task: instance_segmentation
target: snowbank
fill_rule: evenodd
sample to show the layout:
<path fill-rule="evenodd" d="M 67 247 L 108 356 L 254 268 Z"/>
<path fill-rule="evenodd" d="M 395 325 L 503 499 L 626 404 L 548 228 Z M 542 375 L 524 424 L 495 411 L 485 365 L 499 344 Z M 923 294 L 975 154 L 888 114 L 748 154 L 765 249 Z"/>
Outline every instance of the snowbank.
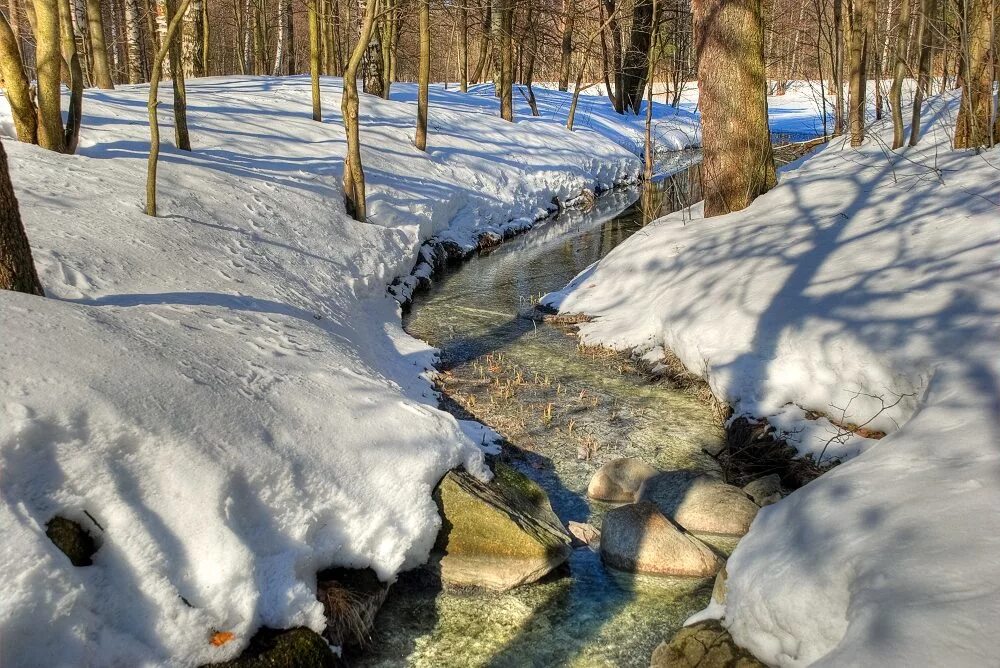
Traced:
<path fill-rule="evenodd" d="M 158 219 L 142 215 L 147 131 L 144 86 L 86 92 L 80 155 L 61 156 L 5 139 L 21 209 L 49 300 L 0 292 L 2 327 L 0 354 L 0 574 L 0 662 L 4 665 L 194 665 L 235 656 L 259 626 L 324 628 L 322 608 L 315 598 L 315 571 L 333 565 L 373 567 L 384 580 L 425 560 L 440 524 L 430 492 L 444 472 L 457 465 L 486 476 L 477 433 L 438 409 L 425 377 L 435 351 L 401 331 L 398 304 L 384 292 L 387 282 L 412 268 L 421 242 L 435 233 L 473 240 L 482 228 L 520 218 L 532 219 L 558 199 L 637 176 L 637 158 L 591 132 L 569 133 L 552 123 L 511 124 L 461 108 L 468 96 L 435 91 L 427 155 L 412 148 L 413 106 L 364 97 L 360 114 L 371 219 L 359 224 L 345 216 L 340 185 L 344 139 L 339 116 L 339 81 L 324 78 L 324 124 L 309 121 L 309 82 L 303 79 L 200 79 L 187 84 L 193 153 L 166 148 L 161 156 Z M 102 544 L 91 567 L 74 568 L 45 536 L 45 523 L 58 513 L 80 521 Z M 208 642 L 213 630 L 236 633 L 236 640 L 217 649 Z M 170 122 L 170 104 L 163 102 L 160 117 Z"/>
<path fill-rule="evenodd" d="M 854 458 L 760 514 L 731 558 L 724 621 L 735 639 L 767 662 L 781 666 L 980 665 L 994 664 L 1000 647 L 994 631 L 1000 621 L 1000 390 L 1000 154 L 951 151 L 949 139 L 958 99 L 933 98 L 924 113 L 924 135 L 918 147 L 890 152 L 891 127 L 883 124 L 859 151 L 839 140 L 782 171 L 778 187 L 739 213 L 703 220 L 698 208 L 668 216 L 638 233 L 547 301 L 565 312 L 585 312 L 598 318 L 580 327 L 583 341 L 625 348 L 669 347 L 739 413 L 767 417 L 781 426 L 804 453 Z M 890 434 L 880 441 L 841 438 L 830 422 L 806 420 L 805 408 Z"/>

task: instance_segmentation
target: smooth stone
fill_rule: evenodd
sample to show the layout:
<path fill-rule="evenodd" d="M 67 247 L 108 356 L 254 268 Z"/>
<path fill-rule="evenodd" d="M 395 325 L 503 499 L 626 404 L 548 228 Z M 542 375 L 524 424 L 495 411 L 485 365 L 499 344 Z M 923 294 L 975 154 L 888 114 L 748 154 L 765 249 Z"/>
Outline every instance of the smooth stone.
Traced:
<path fill-rule="evenodd" d="M 766 668 L 766 664 L 762 663 L 746 650 L 736 645 L 729 633 L 717 620 L 706 620 L 681 629 L 670 642 L 661 643 L 654 651 L 651 658 L 650 668 Z"/>
<path fill-rule="evenodd" d="M 690 532 L 740 536 L 746 534 L 760 507 L 740 489 L 713 477 L 695 472 L 682 470 L 660 473 L 644 482 L 637 495 L 637 499 L 655 503 L 663 513 Z"/>
<path fill-rule="evenodd" d="M 763 507 L 779 501 L 782 497 L 781 488 L 781 477 L 777 474 L 771 474 L 750 482 L 742 488 L 745 493 L 750 496 L 758 506 Z"/>
<path fill-rule="evenodd" d="M 387 598 L 389 586 L 381 582 L 372 569 L 331 568 L 317 573 L 317 597 L 323 605 L 328 624 L 323 634 L 332 645 L 343 646 L 364 647 L 372 643 L 370 634 L 377 613 Z"/>
<path fill-rule="evenodd" d="M 494 465 L 494 479 L 486 484 L 465 471 L 452 470 L 442 480 L 433 494 L 444 521 L 435 546 L 435 558 L 431 565 L 439 568 L 442 581 L 449 585 L 476 586 L 502 591 L 537 580 L 565 561 L 572 552 L 569 535 L 552 509 L 544 490 L 524 475 L 508 466 L 498 463 Z"/>
<path fill-rule="evenodd" d="M 588 486 L 587 494 L 590 498 L 603 501 L 631 503 L 635 500 L 635 496 L 643 483 L 657 474 L 658 470 L 642 460 L 637 458 L 622 458 L 604 464 L 594 474 Z"/>
<path fill-rule="evenodd" d="M 601 531 L 600 553 L 605 564 L 622 571 L 660 575 L 706 577 L 716 574 L 723 564 L 722 560 L 705 544 L 680 529 L 665 516 L 660 511 L 653 503 L 644 501 L 615 508 L 605 515 Z"/>

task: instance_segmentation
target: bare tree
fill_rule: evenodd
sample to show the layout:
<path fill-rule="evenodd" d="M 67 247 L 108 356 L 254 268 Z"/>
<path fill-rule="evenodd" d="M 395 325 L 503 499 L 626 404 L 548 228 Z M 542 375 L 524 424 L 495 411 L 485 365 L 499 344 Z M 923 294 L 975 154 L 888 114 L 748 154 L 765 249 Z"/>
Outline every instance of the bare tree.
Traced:
<path fill-rule="evenodd" d="M 59 19 L 61 39 L 62 55 L 68 66 L 70 82 L 70 98 L 67 122 L 64 130 L 63 151 L 70 154 L 75 153 L 78 143 L 82 120 L 82 97 L 84 85 L 84 80 L 80 58 L 76 46 L 76 40 L 73 27 L 71 0 L 60 0 L 59 9 Z"/>
<path fill-rule="evenodd" d="M 931 62 L 933 39 L 933 31 L 929 29 L 931 18 L 935 10 L 935 0 L 920 0 L 920 7 L 919 26 L 917 32 L 917 39 L 920 46 L 918 72 L 918 82 L 913 101 L 909 145 L 914 146 L 918 144 L 920 133 L 922 104 L 925 93 L 930 85 Z"/>
<path fill-rule="evenodd" d="M 321 48 L 320 42 L 321 34 L 317 4 L 321 0 L 308 0 L 309 45 L 312 107 L 312 120 L 318 122 L 322 121 L 320 86 Z"/>
<path fill-rule="evenodd" d="M 499 34 L 497 35 L 499 58 L 498 57 L 499 73 L 497 84 L 500 96 L 500 114 L 503 119 L 510 122 L 514 121 L 513 98 L 513 46 L 512 42 L 513 20 L 513 0 L 497 0 L 497 11 L 499 15 Z"/>
<path fill-rule="evenodd" d="M 893 142 L 892 146 L 894 150 L 903 146 L 904 140 L 903 114 L 902 107 L 902 87 L 907 68 L 906 57 L 908 32 L 910 19 L 909 14 L 910 0 L 902 0 L 900 7 L 900 13 L 897 27 L 895 60 L 893 72 L 893 81 L 890 93 L 890 101 L 893 123 Z M 888 45 L 888 36 L 885 43 Z"/>
<path fill-rule="evenodd" d="M 559 78 L 558 87 L 560 91 L 567 91 L 570 77 L 572 55 L 574 26 L 576 15 L 576 9 L 574 0 L 563 0 L 562 5 L 562 9 L 563 27 L 561 41 Z"/>
<path fill-rule="evenodd" d="M 342 100 L 342 115 L 347 138 L 347 153 L 344 164 L 343 187 L 347 212 L 356 220 L 365 221 L 367 217 L 365 183 L 360 147 L 359 118 L 359 95 L 357 85 L 358 71 L 372 36 L 378 5 L 377 0 L 366 0 L 359 37 L 345 69 Z M 359 13 L 363 9 L 359 5 Z"/>
<path fill-rule="evenodd" d="M 160 141 L 157 109 L 158 105 L 158 87 L 162 74 L 164 62 L 170 49 L 172 43 L 176 41 L 178 30 L 191 0 L 181 0 L 180 6 L 171 15 L 161 43 L 154 61 L 150 78 L 149 94 L 147 106 L 149 118 L 150 136 L 150 148 L 147 165 L 146 200 L 146 215 L 157 217 L 156 192 L 157 165 L 160 146 Z"/>
<path fill-rule="evenodd" d="M 991 0 L 960 0 L 964 20 L 962 29 L 961 50 L 963 55 L 961 104 L 956 122 L 954 148 L 979 148 L 993 145 L 994 99 L 993 89 L 995 60 L 992 47 L 995 27 Z"/>

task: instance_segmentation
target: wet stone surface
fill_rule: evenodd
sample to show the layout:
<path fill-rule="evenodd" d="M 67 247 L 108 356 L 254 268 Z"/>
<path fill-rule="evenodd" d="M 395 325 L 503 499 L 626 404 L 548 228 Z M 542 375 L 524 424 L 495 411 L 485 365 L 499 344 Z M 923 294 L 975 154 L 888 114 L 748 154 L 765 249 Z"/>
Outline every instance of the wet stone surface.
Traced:
<path fill-rule="evenodd" d="M 641 371 L 626 355 L 579 349 L 573 328 L 523 318 L 540 295 L 557 289 L 643 226 L 641 207 L 626 208 L 639 194 L 634 192 L 606 195 L 589 214 L 569 212 L 435 280 L 434 288 L 418 297 L 404 323 L 408 332 L 442 349 L 440 388 L 449 411 L 487 423 L 505 436 L 504 458 L 542 486 L 561 522 L 587 522 L 599 530 L 604 513 L 615 505 L 587 499 L 588 482 L 601 465 L 621 457 L 638 457 L 659 469 L 719 470 L 716 462 L 702 450 L 726 438 L 714 412 L 690 392 L 679 391 Z M 713 580 L 623 574 L 606 567 L 592 548 L 579 546 L 564 565 L 538 583 L 503 592 L 445 587 L 430 572 L 404 573 L 376 620 L 372 648 L 362 656 L 350 657 L 355 666 L 523 666 L 527 665 L 648 666 L 652 650 L 676 631 L 685 619 L 708 604 Z M 726 554 L 732 543 L 711 544 Z"/>

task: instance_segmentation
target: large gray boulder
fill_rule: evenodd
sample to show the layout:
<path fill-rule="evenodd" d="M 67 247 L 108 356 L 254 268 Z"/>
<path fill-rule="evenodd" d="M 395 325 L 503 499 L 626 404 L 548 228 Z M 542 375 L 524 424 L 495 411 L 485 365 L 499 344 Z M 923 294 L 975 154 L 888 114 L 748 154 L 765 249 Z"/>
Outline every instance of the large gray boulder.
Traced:
<path fill-rule="evenodd" d="M 610 567 L 630 572 L 661 575 L 711 577 L 722 567 L 723 562 L 707 545 L 678 528 L 650 502 L 639 502 L 634 504 L 628 504 L 612 510 L 605 515 L 601 531 L 600 551 L 603 561 Z"/>
<path fill-rule="evenodd" d="M 505 590 L 537 580 L 565 561 L 571 552 L 570 537 L 553 511 L 545 493 L 537 484 L 510 467 L 497 463 L 494 467 L 495 478 L 488 484 L 463 471 L 451 471 L 440 482 L 434 494 L 444 522 L 435 546 L 435 558 L 431 563 L 440 569 L 442 579 L 446 584 L 484 587 L 496 590 Z"/>
<path fill-rule="evenodd" d="M 684 470 L 664 472 L 645 480 L 635 499 L 653 502 L 665 514 L 685 529 L 691 532 L 741 536 L 747 532 L 760 507 L 739 488 L 728 484 L 714 477 Z"/>
<path fill-rule="evenodd" d="M 603 501 L 631 503 L 635 500 L 635 496 L 642 484 L 648 479 L 656 475 L 659 471 L 639 458 L 621 458 L 604 464 L 595 473 L 589 484 L 587 493 L 590 498 Z"/>
<path fill-rule="evenodd" d="M 669 643 L 663 643 L 655 649 L 651 658 L 650 668 L 766 668 L 766 664 L 762 663 L 746 650 L 736 645 L 729 633 L 717 620 L 708 620 L 681 629 Z"/>

